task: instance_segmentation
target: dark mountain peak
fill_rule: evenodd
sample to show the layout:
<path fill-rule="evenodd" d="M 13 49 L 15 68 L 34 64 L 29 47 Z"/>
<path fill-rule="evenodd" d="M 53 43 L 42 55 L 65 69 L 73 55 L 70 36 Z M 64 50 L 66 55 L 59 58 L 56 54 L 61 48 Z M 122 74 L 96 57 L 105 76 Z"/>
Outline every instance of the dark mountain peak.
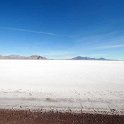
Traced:
<path fill-rule="evenodd" d="M 38 55 L 33 55 L 29 57 L 32 59 L 44 59 L 44 60 L 48 58 Z"/>

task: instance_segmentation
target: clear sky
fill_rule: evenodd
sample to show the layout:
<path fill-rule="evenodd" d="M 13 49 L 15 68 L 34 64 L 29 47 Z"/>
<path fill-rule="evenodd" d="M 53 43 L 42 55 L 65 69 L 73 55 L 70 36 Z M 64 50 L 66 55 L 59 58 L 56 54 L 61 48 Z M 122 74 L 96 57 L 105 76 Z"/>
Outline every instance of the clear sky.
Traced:
<path fill-rule="evenodd" d="M 114 59 L 124 59 L 124 0 L 0 0 L 0 54 L 4 55 L 13 54 L 28 55 L 37 54 L 45 56 L 49 58 L 68 58 L 73 57 L 79 55 L 83 56 L 96 57 L 102 57 Z"/>

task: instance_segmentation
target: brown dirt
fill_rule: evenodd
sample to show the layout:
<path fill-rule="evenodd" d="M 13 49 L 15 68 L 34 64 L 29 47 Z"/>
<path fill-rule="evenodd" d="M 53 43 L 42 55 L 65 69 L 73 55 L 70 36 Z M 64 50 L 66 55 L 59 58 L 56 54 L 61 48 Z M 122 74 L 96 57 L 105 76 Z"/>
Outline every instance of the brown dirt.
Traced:
<path fill-rule="evenodd" d="M 120 115 L 110 115 L 94 114 L 78 113 L 65 112 L 65 113 L 49 111 L 51 112 L 33 112 L 29 110 L 11 110 L 1 109 L 0 112 L 0 124 L 124 124 L 124 115 L 118 116 Z"/>

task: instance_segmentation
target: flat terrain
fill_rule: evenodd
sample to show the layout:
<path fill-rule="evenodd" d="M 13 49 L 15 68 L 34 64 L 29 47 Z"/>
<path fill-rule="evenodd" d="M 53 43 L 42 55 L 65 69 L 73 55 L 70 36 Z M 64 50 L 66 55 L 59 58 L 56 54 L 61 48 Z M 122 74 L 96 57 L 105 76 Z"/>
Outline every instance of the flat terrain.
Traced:
<path fill-rule="evenodd" d="M 0 124 L 124 124 L 124 114 L 123 116 L 115 115 L 110 115 L 92 114 L 88 114 L 80 113 L 80 114 L 65 112 L 66 113 L 56 112 L 41 112 L 43 111 L 37 112 L 32 112 L 28 110 L 28 111 L 20 110 L 16 111 L 14 110 L 0 110 Z"/>
<path fill-rule="evenodd" d="M 62 111 L 70 109 L 74 112 L 78 112 L 81 110 L 86 113 L 95 113 L 99 114 L 103 113 L 112 114 L 124 115 L 124 61 L 87 61 L 65 60 L 39 60 L 41 61 L 35 60 L 0 60 L 0 109 L 16 109 L 24 110 L 28 109 L 35 110 L 39 110 L 40 108 L 48 110 L 57 110 Z"/>

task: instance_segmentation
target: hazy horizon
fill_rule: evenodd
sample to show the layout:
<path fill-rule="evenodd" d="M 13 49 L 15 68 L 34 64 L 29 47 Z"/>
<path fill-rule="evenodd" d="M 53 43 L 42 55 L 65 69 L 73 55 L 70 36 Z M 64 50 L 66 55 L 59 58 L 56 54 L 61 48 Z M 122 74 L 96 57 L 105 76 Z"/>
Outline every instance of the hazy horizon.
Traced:
<path fill-rule="evenodd" d="M 85 56 L 79 55 L 75 56 L 77 55 L 68 57 L 63 58 L 65 57 L 61 58 L 61 55 L 60 58 L 49 58 L 46 56 L 44 56 L 40 54 L 32 54 L 28 55 L 22 54 L 23 55 L 17 54 L 2 54 L 4 55 L 0 54 L 1 57 L 6 57 L 13 56 L 17 57 L 15 56 L 25 57 L 38 56 L 44 57 L 49 60 L 50 59 L 58 60 L 71 59 L 79 57 L 83 57 L 82 58 L 84 57 L 97 59 L 104 58 L 102 59 L 115 60 L 113 59 L 109 58 L 105 58 L 101 56 L 102 57 L 89 56 Z M 116 60 L 118 59 L 114 59 Z"/>

